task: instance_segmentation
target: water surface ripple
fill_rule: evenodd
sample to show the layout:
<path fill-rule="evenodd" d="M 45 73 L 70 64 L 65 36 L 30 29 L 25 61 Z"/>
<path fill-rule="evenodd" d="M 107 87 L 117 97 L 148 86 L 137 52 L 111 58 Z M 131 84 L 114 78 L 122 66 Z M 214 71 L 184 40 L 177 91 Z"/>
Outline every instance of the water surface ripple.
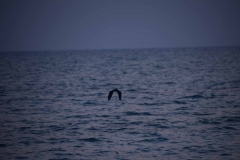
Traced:
<path fill-rule="evenodd" d="M 118 159 L 214 159 L 240 159 L 240 48 L 235 46 L 227 48 L 199 48 L 165 49 L 121 50 L 42 52 L 0 53 L 0 155 L 1 159 L 63 159 L 67 160 Z M 115 92 L 111 100 L 107 101 L 108 92 L 115 88 L 121 89 L 123 96 L 120 102 Z"/>

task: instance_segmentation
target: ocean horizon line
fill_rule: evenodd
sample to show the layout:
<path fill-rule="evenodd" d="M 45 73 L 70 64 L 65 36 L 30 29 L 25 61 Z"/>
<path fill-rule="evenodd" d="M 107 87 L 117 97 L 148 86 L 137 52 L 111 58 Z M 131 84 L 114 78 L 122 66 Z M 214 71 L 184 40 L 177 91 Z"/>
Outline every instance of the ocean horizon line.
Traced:
<path fill-rule="evenodd" d="M 181 49 L 188 49 L 195 48 L 193 49 L 200 48 L 198 49 L 205 48 L 239 48 L 240 46 L 240 45 L 223 45 L 221 46 L 194 46 L 170 47 L 152 47 L 134 48 L 108 48 L 90 49 L 61 49 L 37 50 L 24 50 L 0 51 L 0 53 L 8 53 L 12 52 L 16 53 L 23 52 L 71 52 L 94 51 L 114 51 L 119 50 L 117 51 L 136 50 L 158 50 Z"/>

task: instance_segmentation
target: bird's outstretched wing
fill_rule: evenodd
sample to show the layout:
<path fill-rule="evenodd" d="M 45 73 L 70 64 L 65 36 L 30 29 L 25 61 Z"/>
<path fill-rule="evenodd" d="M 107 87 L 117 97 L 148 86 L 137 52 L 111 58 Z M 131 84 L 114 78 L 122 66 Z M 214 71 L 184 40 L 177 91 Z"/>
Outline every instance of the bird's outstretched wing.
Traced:
<path fill-rule="evenodd" d="M 121 100 L 122 95 L 121 91 L 118 90 L 117 92 L 119 97 L 119 100 Z"/>
<path fill-rule="evenodd" d="M 108 102 L 111 98 L 113 93 L 113 91 L 110 91 L 108 97 Z"/>

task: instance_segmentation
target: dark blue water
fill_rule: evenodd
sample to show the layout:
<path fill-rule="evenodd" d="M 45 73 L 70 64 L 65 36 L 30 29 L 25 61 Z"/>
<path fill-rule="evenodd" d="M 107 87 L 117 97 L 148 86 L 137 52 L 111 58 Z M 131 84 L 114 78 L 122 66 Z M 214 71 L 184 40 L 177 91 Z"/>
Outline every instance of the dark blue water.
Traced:
<path fill-rule="evenodd" d="M 71 160 L 88 159 L 184 159 L 240 159 L 240 47 L 235 47 L 223 48 L 201 48 L 167 49 L 121 50 L 83 51 L 35 52 L 0 53 L 0 159 L 67 159 Z M 123 96 L 120 102 L 115 92 L 111 100 L 107 101 L 108 92 L 115 88 L 121 89 Z"/>

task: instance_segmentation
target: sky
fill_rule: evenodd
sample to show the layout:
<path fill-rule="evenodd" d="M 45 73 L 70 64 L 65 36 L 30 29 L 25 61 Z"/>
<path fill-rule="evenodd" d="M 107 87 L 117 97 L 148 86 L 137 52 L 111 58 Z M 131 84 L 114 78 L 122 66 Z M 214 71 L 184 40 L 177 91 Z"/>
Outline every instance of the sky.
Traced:
<path fill-rule="evenodd" d="M 44 50 L 74 50 L 97 49 L 115 49 L 138 48 L 157 48 L 180 47 L 215 46 L 240 46 L 240 0 L 0 0 L 0 51 L 30 51 L 34 50 L 39 51 Z"/>

